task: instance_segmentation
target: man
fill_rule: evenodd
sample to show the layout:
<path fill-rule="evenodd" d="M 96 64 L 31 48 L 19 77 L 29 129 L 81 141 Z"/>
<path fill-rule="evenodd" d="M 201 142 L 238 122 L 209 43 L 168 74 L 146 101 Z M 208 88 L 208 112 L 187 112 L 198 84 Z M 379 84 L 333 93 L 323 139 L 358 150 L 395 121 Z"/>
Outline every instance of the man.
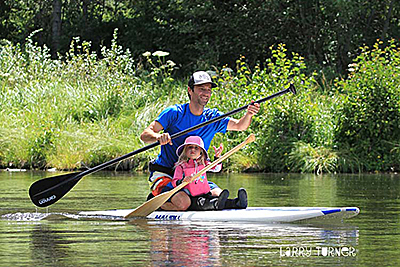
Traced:
<path fill-rule="evenodd" d="M 149 181 L 153 196 L 161 193 L 162 188 L 171 181 L 171 177 L 173 177 L 173 169 L 174 165 L 177 160 L 176 150 L 184 141 L 188 136 L 194 135 L 199 136 L 203 139 L 205 149 L 208 150 L 212 140 L 217 132 L 225 133 L 227 131 L 240 131 L 245 130 L 250 126 L 253 116 L 258 113 L 260 105 L 257 102 L 249 106 L 245 115 L 239 119 L 230 118 L 228 117 L 191 132 L 183 136 L 171 140 L 171 135 L 187 129 L 191 127 L 212 119 L 224 114 L 216 109 L 205 108 L 212 94 L 212 89 L 217 86 L 211 79 L 210 75 L 204 71 L 198 71 L 193 74 L 189 80 L 187 91 L 189 98 L 189 103 L 179 104 L 166 108 L 143 132 L 140 137 L 143 142 L 150 143 L 159 141 L 161 145 L 161 151 L 155 160 L 149 163 L 150 176 Z M 210 182 L 211 192 L 213 196 L 219 196 L 222 191 L 216 184 Z M 180 199 L 183 206 L 179 208 L 183 210 L 191 203 L 187 203 L 188 199 Z M 217 150 L 214 146 L 215 151 L 222 149 L 221 145 Z"/>

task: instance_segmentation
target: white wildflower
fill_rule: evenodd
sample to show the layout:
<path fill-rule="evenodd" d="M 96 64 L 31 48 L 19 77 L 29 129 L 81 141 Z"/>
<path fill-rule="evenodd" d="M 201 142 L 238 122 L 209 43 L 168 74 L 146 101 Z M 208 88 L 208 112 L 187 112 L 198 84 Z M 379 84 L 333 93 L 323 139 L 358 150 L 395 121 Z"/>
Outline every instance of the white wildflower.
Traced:
<path fill-rule="evenodd" d="M 143 56 L 147 57 L 151 56 L 151 52 L 148 51 L 142 54 Z"/>
<path fill-rule="evenodd" d="M 155 56 L 160 57 L 164 57 L 169 55 L 169 52 L 159 51 L 154 52 L 152 55 Z"/>
<path fill-rule="evenodd" d="M 167 63 L 170 67 L 173 67 L 177 64 L 172 61 L 173 60 L 168 60 Z"/>

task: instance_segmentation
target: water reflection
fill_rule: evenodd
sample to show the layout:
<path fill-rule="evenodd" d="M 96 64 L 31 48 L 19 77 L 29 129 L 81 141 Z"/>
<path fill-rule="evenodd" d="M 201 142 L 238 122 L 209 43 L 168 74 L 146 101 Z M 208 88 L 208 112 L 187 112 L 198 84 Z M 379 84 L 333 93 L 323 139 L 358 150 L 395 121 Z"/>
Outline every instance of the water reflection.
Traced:
<path fill-rule="evenodd" d="M 219 237 L 217 232 L 206 230 L 198 230 L 183 228 L 176 228 L 167 227 L 163 228 L 160 228 L 155 231 L 151 231 L 151 247 L 150 249 L 152 264 L 156 266 L 172 263 L 175 265 L 184 266 L 210 266 L 218 264 L 220 259 L 219 254 L 220 242 Z"/>
<path fill-rule="evenodd" d="M 24 255 L 23 263 L 33 266 L 80 266 L 90 263 L 95 263 L 99 265 L 125 265 L 166 266 L 263 266 L 274 265 L 283 262 L 288 265 L 300 263 L 295 257 L 288 257 L 280 255 L 282 249 L 307 247 L 315 249 L 322 246 L 336 248 L 352 246 L 358 250 L 359 231 L 357 227 L 345 224 L 320 226 L 299 224 L 270 224 L 248 223 L 212 222 L 184 222 L 139 220 L 125 221 L 113 221 L 77 219 L 73 220 L 69 219 L 64 220 L 60 218 L 56 221 L 17 222 L 13 221 L 5 224 L 3 219 L 0 232 L 1 240 L 9 240 L 14 238 L 20 242 L 15 243 L 14 251 L 9 250 L 5 257 L 9 263 L 20 264 L 22 259 L 16 255 Z M 319 257 L 314 254 L 306 259 L 302 259 L 301 264 L 336 262 L 340 259 Z M 343 258 L 339 260 L 343 262 L 356 260 Z M 23 249 L 27 244 L 29 249 Z M 8 241 L 7 246 L 13 245 Z"/>
<path fill-rule="evenodd" d="M 314 248 L 314 254 L 309 257 L 316 259 L 317 247 L 330 247 L 335 248 L 348 247 L 357 248 L 359 235 L 357 227 L 347 225 L 320 227 L 309 225 L 285 224 L 248 224 L 213 222 L 198 223 L 193 222 L 150 221 L 142 222 L 132 221 L 128 224 L 144 229 L 150 233 L 151 251 L 151 261 L 153 266 L 167 265 L 180 266 L 219 266 L 228 264 L 237 265 L 255 265 L 259 266 L 261 262 L 266 263 L 275 263 L 282 258 L 280 254 L 282 248 L 305 247 Z M 245 255 L 253 255 L 250 259 Z M 245 261 L 239 260 L 244 257 Z"/>
<path fill-rule="evenodd" d="M 31 237 L 31 244 L 30 249 L 32 257 L 32 262 L 34 266 L 62 266 L 63 259 L 70 258 L 68 246 L 65 245 L 69 243 L 63 236 L 63 232 L 53 230 L 51 226 L 42 223 L 34 226 L 31 232 L 30 239 Z"/>
<path fill-rule="evenodd" d="M 33 181 L 42 178 L 43 174 L 7 174 L 0 172 L 2 187 L 0 191 L 0 266 L 87 266 L 91 265 L 112 266 L 206 265 L 211 266 L 310 266 L 319 265 L 356 266 L 400 266 L 398 254 L 400 241 L 400 175 L 325 175 L 317 177 L 312 175 L 278 174 L 227 174 L 212 177 L 217 184 L 234 192 L 242 186 L 248 190 L 250 206 L 337 206 L 357 206 L 362 210 L 359 216 L 345 221 L 351 224 L 330 225 L 325 222 L 319 225 L 289 224 L 254 224 L 175 222 L 134 221 L 129 222 L 77 219 L 49 221 L 34 221 L 42 214 L 34 214 L 35 208 L 29 200 L 27 190 Z M 99 173 L 85 178 L 67 195 L 49 209 L 52 214 L 75 214 L 83 210 L 97 210 L 134 208 L 143 203 L 147 193 L 146 175 L 113 176 L 108 173 Z M 316 247 L 355 247 L 356 257 L 330 257 L 313 255 L 307 258 L 280 256 L 280 249 L 292 248 L 311 247 L 316 253 Z M 33 219 L 29 223 L 20 217 Z"/>

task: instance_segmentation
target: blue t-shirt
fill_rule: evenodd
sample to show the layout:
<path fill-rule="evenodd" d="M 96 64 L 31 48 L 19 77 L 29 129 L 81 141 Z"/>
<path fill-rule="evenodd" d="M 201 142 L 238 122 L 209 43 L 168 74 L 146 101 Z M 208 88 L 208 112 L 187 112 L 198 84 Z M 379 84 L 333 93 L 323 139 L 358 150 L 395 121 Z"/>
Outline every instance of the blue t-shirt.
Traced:
<path fill-rule="evenodd" d="M 202 114 L 198 116 L 192 114 L 189 108 L 189 103 L 184 104 L 176 104 L 165 109 L 156 119 L 164 128 L 164 132 L 168 132 L 171 136 L 176 133 L 180 132 L 189 128 L 210 120 L 216 117 L 223 115 L 223 113 L 214 108 L 214 109 L 205 108 Z M 229 117 L 227 117 L 215 122 L 179 137 L 172 140 L 173 145 L 167 144 L 161 146 L 161 151 L 154 163 L 170 168 L 172 168 L 179 158 L 176 154 L 176 149 L 182 144 L 188 136 L 194 136 L 192 135 L 200 136 L 204 142 L 205 149 L 208 150 L 212 140 L 217 132 L 226 133 L 227 127 L 229 121 Z"/>

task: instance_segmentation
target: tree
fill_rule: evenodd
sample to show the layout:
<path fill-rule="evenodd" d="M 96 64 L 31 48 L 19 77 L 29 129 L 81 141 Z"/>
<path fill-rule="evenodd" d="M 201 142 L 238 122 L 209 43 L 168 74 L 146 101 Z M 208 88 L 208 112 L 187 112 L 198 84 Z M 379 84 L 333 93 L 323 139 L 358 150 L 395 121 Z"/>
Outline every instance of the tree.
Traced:
<path fill-rule="evenodd" d="M 53 10 L 52 15 L 53 13 L 52 19 L 53 17 L 52 28 L 52 41 L 51 50 L 52 58 L 56 58 L 59 48 L 61 32 L 61 11 L 62 5 L 61 0 L 53 0 Z"/>

